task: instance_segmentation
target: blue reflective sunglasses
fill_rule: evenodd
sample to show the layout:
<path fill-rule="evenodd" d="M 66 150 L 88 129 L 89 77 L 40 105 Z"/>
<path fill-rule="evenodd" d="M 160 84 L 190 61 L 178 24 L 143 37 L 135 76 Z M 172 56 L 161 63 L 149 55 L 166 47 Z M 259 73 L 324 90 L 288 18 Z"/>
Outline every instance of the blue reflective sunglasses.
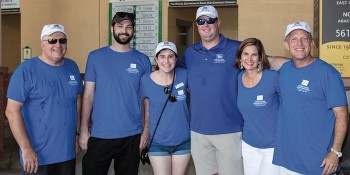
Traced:
<path fill-rule="evenodd" d="M 205 21 L 207 24 L 214 24 L 218 18 L 206 18 L 204 19 L 197 19 L 196 21 L 198 25 L 204 25 Z"/>

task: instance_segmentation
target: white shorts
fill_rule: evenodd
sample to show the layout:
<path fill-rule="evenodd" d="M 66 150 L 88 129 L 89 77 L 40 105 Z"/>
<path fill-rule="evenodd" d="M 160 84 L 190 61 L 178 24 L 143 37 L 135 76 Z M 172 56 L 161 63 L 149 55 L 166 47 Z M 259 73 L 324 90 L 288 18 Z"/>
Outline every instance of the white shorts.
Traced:
<path fill-rule="evenodd" d="M 245 175 L 280 175 L 279 170 L 280 168 L 272 163 L 274 148 L 270 148 L 262 149 L 253 147 L 246 143 L 246 142 L 242 141 L 242 152 L 244 171 Z"/>
<path fill-rule="evenodd" d="M 279 166 L 280 170 L 280 175 L 304 175 L 290 170 L 281 166 Z"/>

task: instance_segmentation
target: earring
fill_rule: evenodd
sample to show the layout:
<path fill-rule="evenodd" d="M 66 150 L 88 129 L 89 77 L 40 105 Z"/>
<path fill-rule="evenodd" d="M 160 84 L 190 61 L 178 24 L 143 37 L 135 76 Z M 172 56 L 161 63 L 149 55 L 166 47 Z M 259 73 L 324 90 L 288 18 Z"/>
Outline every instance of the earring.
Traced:
<path fill-rule="evenodd" d="M 241 71 L 243 69 L 243 65 L 241 61 L 240 66 Z"/>
<path fill-rule="evenodd" d="M 257 68 L 258 72 L 260 72 L 261 66 L 260 62 L 259 61 Z"/>

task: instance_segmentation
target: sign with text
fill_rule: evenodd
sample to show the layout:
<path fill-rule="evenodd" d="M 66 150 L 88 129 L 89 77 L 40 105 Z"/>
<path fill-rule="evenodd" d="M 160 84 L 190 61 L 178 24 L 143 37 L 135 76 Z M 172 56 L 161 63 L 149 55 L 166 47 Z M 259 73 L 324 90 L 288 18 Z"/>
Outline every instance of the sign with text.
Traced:
<path fill-rule="evenodd" d="M 184 1 L 170 0 L 169 2 L 169 6 L 172 7 L 181 7 L 192 6 L 190 7 L 197 6 L 202 6 L 207 5 L 218 6 L 222 5 L 223 6 L 231 6 L 229 5 L 236 6 L 237 4 L 237 0 L 218 0 L 212 1 L 214 0 L 208 1 L 210 0 L 206 1 L 201 0 L 195 1 Z"/>
<path fill-rule="evenodd" d="M 130 12 L 135 14 L 135 31 L 133 40 L 131 42 L 132 47 L 145 54 L 148 56 L 152 64 L 154 64 L 154 52 L 157 45 L 161 40 L 161 8 L 161 1 L 153 0 L 148 1 L 127 1 L 119 2 L 110 1 L 110 21 L 116 12 Z M 114 40 L 110 33 L 110 45 Z"/>
<path fill-rule="evenodd" d="M 320 37 L 319 44 L 320 58 L 324 60 L 334 66 L 341 74 L 343 78 L 345 77 L 350 78 L 350 0 L 320 0 L 320 28 Z"/>
<path fill-rule="evenodd" d="M 8 13 L 19 12 L 20 10 L 20 0 L 2 0 L 1 5 L 1 12 L 4 13 Z"/>

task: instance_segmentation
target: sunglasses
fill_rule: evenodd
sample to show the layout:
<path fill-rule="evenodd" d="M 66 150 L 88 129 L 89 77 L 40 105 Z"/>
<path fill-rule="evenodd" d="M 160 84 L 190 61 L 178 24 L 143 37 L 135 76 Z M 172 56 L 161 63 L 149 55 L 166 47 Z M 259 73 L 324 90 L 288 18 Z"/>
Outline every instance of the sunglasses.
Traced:
<path fill-rule="evenodd" d="M 117 12 L 116 15 L 118 18 L 122 18 L 127 17 L 132 20 L 136 19 L 135 18 L 135 14 L 134 13 L 122 12 Z"/>
<path fill-rule="evenodd" d="M 56 44 L 57 42 L 57 41 L 61 44 L 66 44 L 67 43 L 67 39 L 66 38 L 62 38 L 58 39 L 50 38 L 52 39 L 44 40 L 42 41 L 48 41 L 49 44 Z"/>
<path fill-rule="evenodd" d="M 171 90 L 168 85 L 164 88 L 164 93 L 166 94 L 170 94 L 169 101 L 172 102 L 176 102 L 177 101 L 176 97 L 171 94 Z"/>
<path fill-rule="evenodd" d="M 218 18 L 206 18 L 204 19 L 197 19 L 196 21 L 198 25 L 204 25 L 205 21 L 207 24 L 214 24 Z"/>

